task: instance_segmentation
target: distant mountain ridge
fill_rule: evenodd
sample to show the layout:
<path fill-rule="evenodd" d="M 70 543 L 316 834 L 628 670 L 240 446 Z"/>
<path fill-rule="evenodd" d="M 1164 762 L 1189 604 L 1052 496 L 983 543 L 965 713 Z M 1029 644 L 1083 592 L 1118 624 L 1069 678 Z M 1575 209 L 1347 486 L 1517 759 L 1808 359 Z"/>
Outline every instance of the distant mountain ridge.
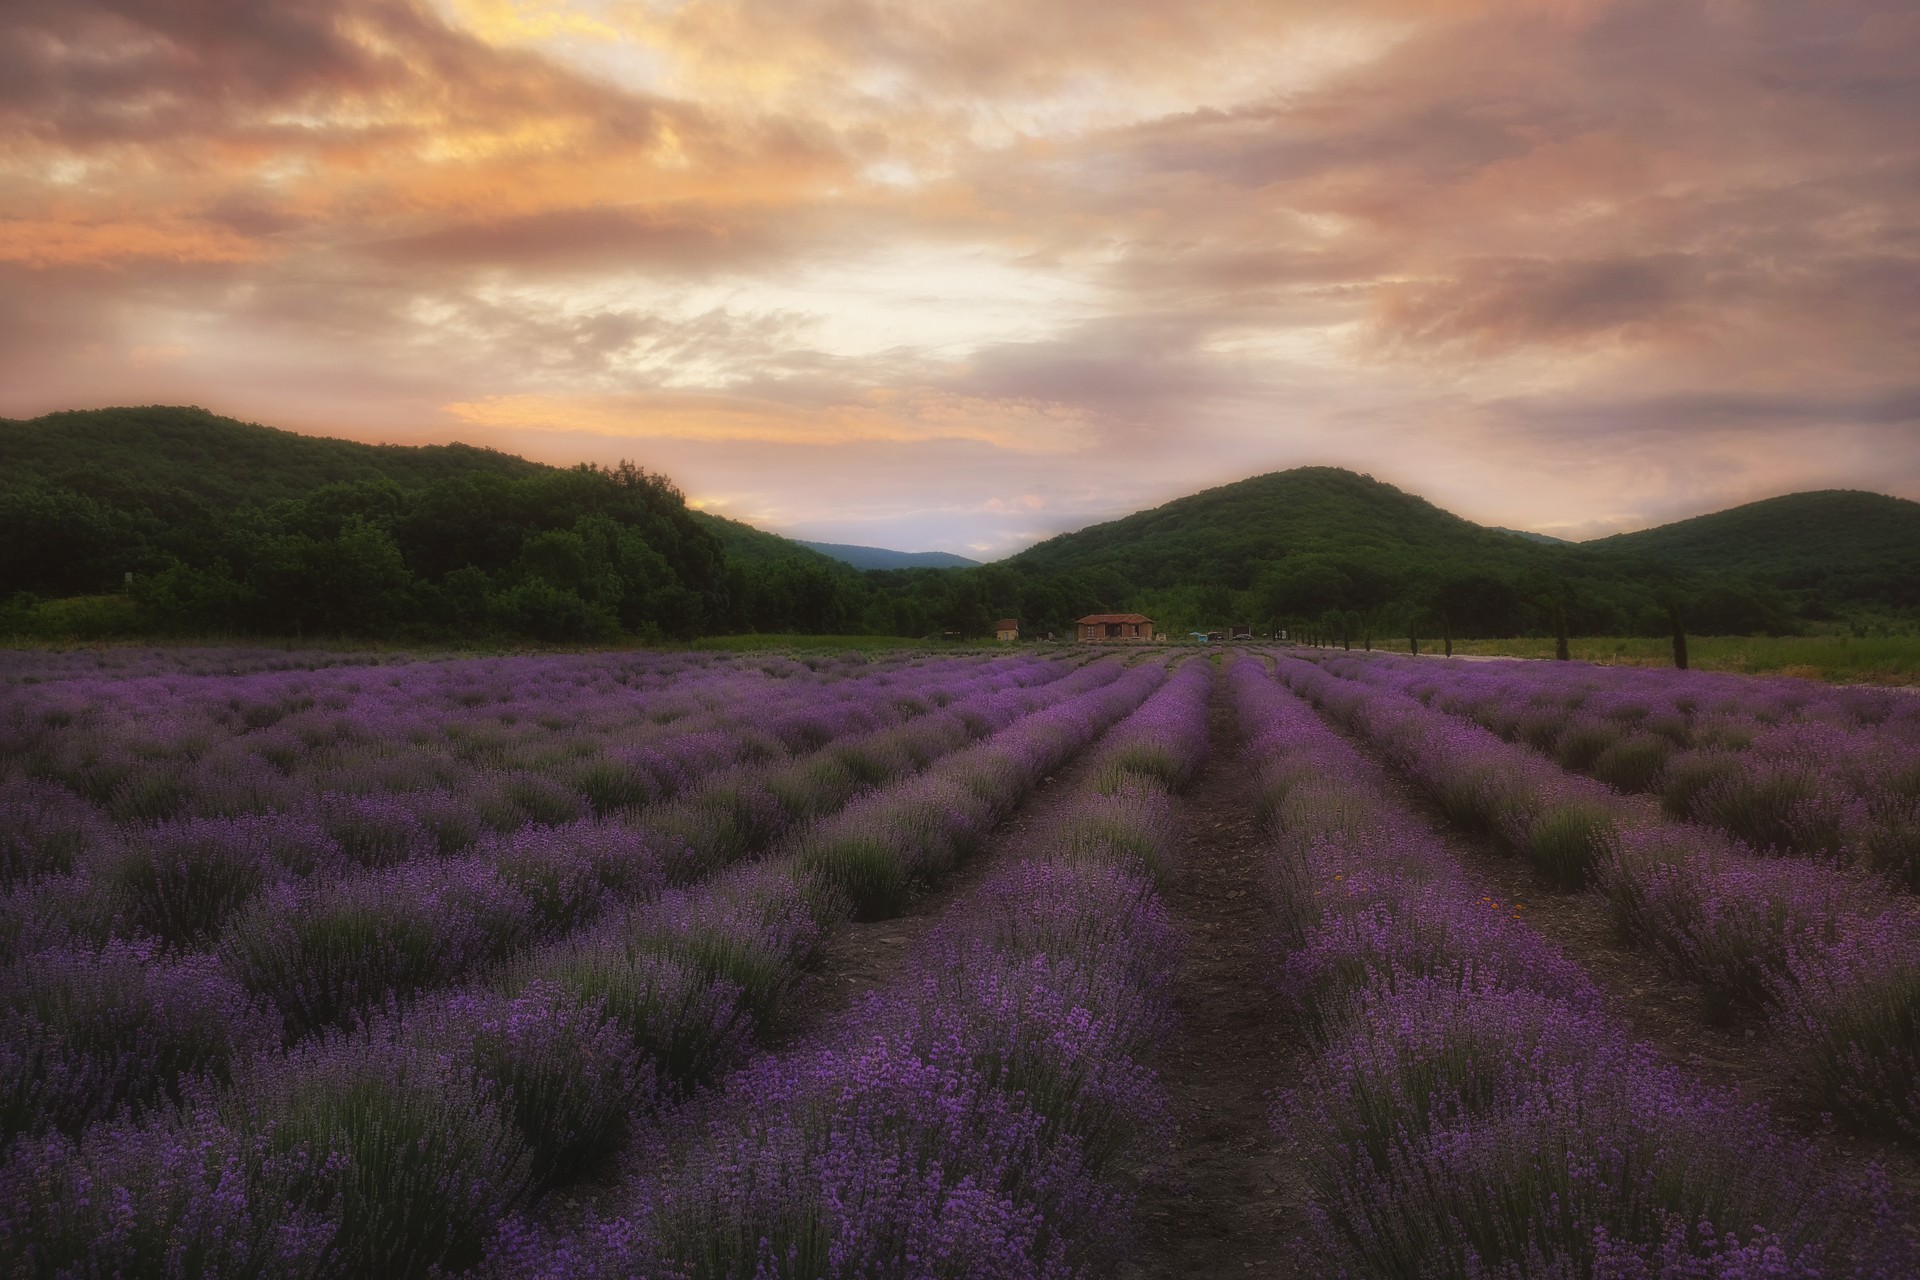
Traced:
<path fill-rule="evenodd" d="M 905 552 L 859 545 L 793 540 L 797 545 L 860 569 L 866 570 L 971 568 L 979 566 L 981 562 L 947 552 Z"/>
<path fill-rule="evenodd" d="M 1495 532 L 1506 534 L 1527 540 L 1552 545 L 1572 545 L 1570 540 L 1532 531 L 1516 529 L 1500 526 L 1488 526 Z"/>

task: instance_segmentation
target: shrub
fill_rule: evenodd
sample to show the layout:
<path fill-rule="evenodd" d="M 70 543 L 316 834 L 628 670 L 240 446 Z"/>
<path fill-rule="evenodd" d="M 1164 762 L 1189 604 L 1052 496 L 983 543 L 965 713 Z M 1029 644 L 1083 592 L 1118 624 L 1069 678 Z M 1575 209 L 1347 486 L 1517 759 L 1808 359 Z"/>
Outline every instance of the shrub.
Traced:
<path fill-rule="evenodd" d="M 1833 948 L 1805 948 L 1790 959 L 1791 980 L 1780 985 L 1780 1017 L 1799 1043 L 1804 1074 L 1816 1095 L 1837 1114 L 1863 1129 L 1890 1127 L 1909 1141 L 1920 1141 L 1920 941 L 1912 914 L 1900 911 L 1860 924 Z"/>
<path fill-rule="evenodd" d="M 1835 854 L 1841 849 L 1844 815 L 1842 793 L 1828 780 L 1798 765 L 1747 758 L 1740 769 L 1724 772 L 1693 794 L 1691 808 L 1695 817 L 1719 826 L 1756 849 Z"/>
<path fill-rule="evenodd" d="M 655 1081 L 634 1041 L 606 1011 L 603 1003 L 585 1001 L 542 982 L 530 982 L 513 996 L 482 990 L 456 992 L 417 1015 L 407 1037 L 422 1050 L 444 1056 L 472 1078 L 482 1095 L 499 1108 L 530 1152 L 529 1180 L 535 1193 L 572 1181 L 603 1167 L 626 1142 L 632 1118 L 650 1104 Z"/>
<path fill-rule="evenodd" d="M 676 1127 L 685 1156 L 637 1185 L 624 1220 L 603 1221 L 574 1244 L 568 1261 L 575 1274 L 591 1277 L 684 1274 L 744 1278 L 759 1275 L 913 1275 L 947 1280 L 1090 1272 L 1067 1267 L 1066 1238 L 1089 1240 L 1096 1249 L 1124 1238 L 1124 1207 L 1079 1174 L 1072 1144 L 1042 1145 L 1039 1118 L 1005 1093 L 987 1086 L 960 1060 L 929 1061 L 876 1039 L 838 1052 L 827 1050 L 749 1068 L 714 1108 L 691 1113 Z"/>
<path fill-rule="evenodd" d="M 323 830 L 333 839 L 348 860 L 366 868 L 380 868 L 429 857 L 437 850 L 439 842 L 402 797 L 390 794 L 358 795 L 331 793 L 320 796 L 315 814 Z"/>
<path fill-rule="evenodd" d="M 1552 746 L 1552 755 L 1562 767 L 1577 772 L 1589 772 L 1603 754 L 1623 739 L 1622 729 L 1616 725 L 1583 718 L 1574 721 L 1562 732 Z"/>
<path fill-rule="evenodd" d="M 1549 805 L 1532 820 L 1524 852 L 1546 879 L 1558 888 L 1578 889 L 1593 877 L 1594 869 L 1616 835 L 1615 817 L 1605 806 L 1589 801 L 1574 800 Z"/>
<path fill-rule="evenodd" d="M 1836 877 L 1830 868 L 1784 860 L 1761 860 L 1701 831 L 1652 829 L 1624 832 L 1610 853 L 1603 876 L 1615 917 L 1625 933 L 1651 947 L 1671 969 L 1703 985 L 1723 1010 L 1771 1008 L 1796 956 L 1838 941 L 1840 928 L 1855 914 L 1857 903 L 1873 900 L 1870 886 Z"/>
<path fill-rule="evenodd" d="M 285 827 L 304 828 L 300 820 L 278 816 L 231 819 L 191 819 L 131 833 L 121 846 L 99 860 L 95 878 L 128 923 L 171 944 L 189 948 L 207 945 L 215 938 L 227 917 L 267 884 L 287 875 L 278 855 L 289 842 L 298 846 L 301 831 L 289 840 Z"/>
<path fill-rule="evenodd" d="M 1134 787 L 1111 795 L 1088 797 L 1066 812 L 1037 836 L 1035 842 L 1057 860 L 1142 868 L 1157 881 L 1165 884 L 1174 874 L 1175 843 L 1170 802 L 1165 792 Z"/>
<path fill-rule="evenodd" d="M 329 1248 L 334 1232 L 321 1213 L 248 1191 L 250 1185 L 273 1182 L 286 1173 L 285 1163 L 201 1111 L 145 1127 L 114 1123 L 94 1127 L 77 1143 L 57 1135 L 24 1143 L 0 1170 L 0 1275 L 69 1278 L 115 1277 L 121 1280 L 302 1280 L 339 1274 Z"/>
<path fill-rule="evenodd" d="M 1614 1275 L 1736 1275 L 1756 1237 L 1787 1275 L 1819 1272 L 1851 1243 L 1829 1218 L 1857 1191 L 1834 1179 L 1818 1192 L 1805 1176 L 1813 1152 L 1773 1132 L 1755 1112 L 1690 1084 L 1633 1047 L 1605 1019 L 1527 991 L 1474 991 L 1419 983 L 1373 1001 L 1320 1063 L 1312 1086 L 1287 1097 L 1275 1121 L 1305 1138 L 1316 1201 L 1314 1237 L 1322 1267 L 1354 1274 L 1459 1277 L 1595 1274 L 1603 1254 Z"/>
<path fill-rule="evenodd" d="M 245 986 L 275 1003 L 293 1036 L 317 1027 L 348 1025 L 365 1010 L 390 1000 L 406 1000 L 423 987 L 448 984 L 484 965 L 504 958 L 529 935 L 532 914 L 525 900 L 484 865 L 474 862 L 411 864 L 308 887 L 283 886 L 268 890 L 232 918 L 219 950 L 223 965 Z"/>
<path fill-rule="evenodd" d="M 1675 818 L 1690 820 L 1698 816 L 1697 803 L 1701 793 L 1720 780 L 1738 773 L 1744 768 L 1740 757 L 1730 752 L 1709 750 L 1683 753 L 1670 759 L 1661 784 L 1661 803 L 1666 812 Z"/>
<path fill-rule="evenodd" d="M 108 832 L 91 806 L 63 788 L 49 784 L 12 780 L 0 782 L 0 891 L 47 876 L 71 873 L 89 850 L 102 843 Z"/>
<path fill-rule="evenodd" d="M 896 914 L 913 895 L 975 847 L 990 824 L 990 810 L 975 788 L 961 778 L 929 775 L 897 788 L 872 793 L 857 800 L 801 840 L 795 856 L 800 865 L 819 874 L 849 897 L 857 918 L 874 919 Z"/>
<path fill-rule="evenodd" d="M 737 987 L 712 978 L 688 962 L 628 946 L 611 924 L 570 945 L 529 958 L 511 969 L 507 989 L 518 995 L 539 983 L 587 1005 L 603 1008 L 638 1048 L 659 1090 L 678 1093 L 704 1081 L 739 1056 L 748 1041 L 752 1021 Z"/>
<path fill-rule="evenodd" d="M 1655 733 L 1635 733 L 1622 738 L 1606 749 L 1592 763 L 1592 773 L 1599 780 L 1623 792 L 1638 793 L 1657 790 L 1668 761 L 1676 748 L 1670 739 Z"/>
<path fill-rule="evenodd" d="M 50 1127 L 76 1134 L 91 1122 L 127 1112 L 138 1116 L 159 1105 L 181 1102 L 197 1080 L 224 1081 L 236 1061 L 272 1043 L 272 1019 L 206 956 L 172 962 L 151 959 L 143 949 L 116 941 L 99 950 L 60 950 L 33 955 L 13 966 L 0 994 L 0 1137 Z"/>
<path fill-rule="evenodd" d="M 259 1143 L 273 1164 L 253 1179 L 252 1195 L 259 1200 L 279 1199 L 327 1217 L 334 1227 L 331 1245 L 342 1274 L 359 1277 L 426 1277 L 477 1265 L 503 1217 L 523 1204 L 529 1192 L 529 1158 L 514 1128 L 451 1062 L 398 1040 L 354 1037 L 322 1041 L 256 1074 L 228 1104 L 234 1125 Z"/>

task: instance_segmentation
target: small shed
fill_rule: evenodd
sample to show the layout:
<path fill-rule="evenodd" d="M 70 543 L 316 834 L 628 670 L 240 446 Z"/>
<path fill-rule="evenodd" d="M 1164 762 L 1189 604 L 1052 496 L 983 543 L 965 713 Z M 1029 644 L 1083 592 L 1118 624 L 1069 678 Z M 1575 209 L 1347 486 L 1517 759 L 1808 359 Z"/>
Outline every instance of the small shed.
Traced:
<path fill-rule="evenodd" d="M 1081 642 L 1151 643 L 1154 634 L 1152 620 L 1144 615 L 1133 613 L 1087 615 L 1076 622 L 1077 639 Z"/>
<path fill-rule="evenodd" d="M 1230 624 L 1228 631 L 1229 640 L 1251 640 L 1253 636 L 1253 630 L 1251 624 Z"/>
<path fill-rule="evenodd" d="M 1019 625 L 1017 619 L 1008 618 L 999 620 L 995 623 L 995 632 L 997 640 L 1004 642 L 1016 642 L 1019 638 Z"/>

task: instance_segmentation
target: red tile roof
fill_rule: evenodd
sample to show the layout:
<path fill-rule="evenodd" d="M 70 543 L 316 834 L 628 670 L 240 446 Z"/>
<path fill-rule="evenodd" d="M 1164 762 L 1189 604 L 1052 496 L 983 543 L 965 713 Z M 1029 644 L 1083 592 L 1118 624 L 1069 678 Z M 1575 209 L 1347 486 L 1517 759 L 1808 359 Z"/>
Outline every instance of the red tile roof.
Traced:
<path fill-rule="evenodd" d="M 1147 616 L 1135 613 L 1101 614 L 1089 615 L 1078 620 L 1079 625 L 1094 625 L 1119 623 L 1150 624 L 1152 620 Z"/>
<path fill-rule="evenodd" d="M 1018 623 L 1016 619 L 1002 619 L 995 623 L 995 630 L 1018 630 Z"/>

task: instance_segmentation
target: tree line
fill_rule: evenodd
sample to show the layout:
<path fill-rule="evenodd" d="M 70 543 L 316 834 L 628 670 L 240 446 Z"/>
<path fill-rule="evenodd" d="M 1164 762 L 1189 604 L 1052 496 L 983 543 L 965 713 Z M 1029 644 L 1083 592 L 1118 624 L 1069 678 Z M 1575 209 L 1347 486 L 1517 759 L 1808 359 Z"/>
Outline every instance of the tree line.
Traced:
<path fill-rule="evenodd" d="M 409 486 L 384 477 L 323 484 L 293 499 L 223 502 L 170 485 L 31 476 L 0 491 L 0 631 L 32 632 L 45 600 L 110 593 L 124 600 L 123 625 L 145 634 L 413 638 L 498 637 L 576 644 L 745 632 L 983 637 L 999 617 L 1019 618 L 1024 634 L 1071 636 L 1073 620 L 1090 612 L 1142 611 L 1170 635 L 1238 623 L 1367 644 L 1373 636 L 1496 637 L 1545 633 L 1664 635 L 1681 609 L 1686 627 L 1700 633 L 1788 632 L 1799 622 L 1782 594 L 1729 575 L 1632 566 L 1583 570 L 1537 554 L 1497 559 L 1439 540 L 1371 540 L 1357 530 L 1350 551 L 1302 550 L 1270 558 L 1209 552 L 1203 529 L 1070 567 L 1024 557 L 968 569 L 854 570 L 772 537 L 693 513 L 669 480 L 625 462 L 613 468 L 470 470 Z"/>

